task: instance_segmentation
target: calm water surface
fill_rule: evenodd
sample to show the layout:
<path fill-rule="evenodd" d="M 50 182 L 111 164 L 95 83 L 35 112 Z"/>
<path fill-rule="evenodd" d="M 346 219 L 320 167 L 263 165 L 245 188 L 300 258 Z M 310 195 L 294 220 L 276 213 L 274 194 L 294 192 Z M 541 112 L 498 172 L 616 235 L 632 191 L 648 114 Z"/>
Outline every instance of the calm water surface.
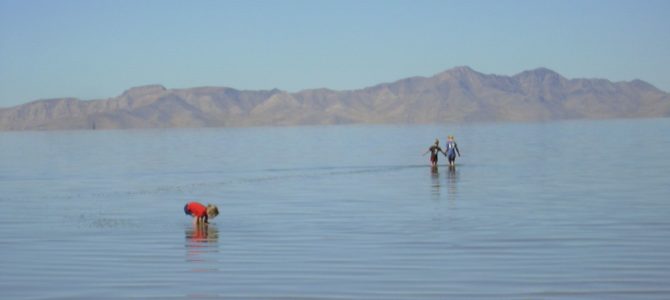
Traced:
<path fill-rule="evenodd" d="M 353 126 L 274 128 L 0 133 L 0 299 L 563 299 L 670 299 L 670 119 L 649 120 L 579 121 L 550 123 L 411 126 Z M 444 142 L 447 134 L 454 134 L 463 154 L 454 170 L 442 165 L 432 171 L 422 154 L 437 136 Z M 189 200 L 218 204 L 222 214 L 207 227 L 194 227 L 181 208 Z"/>

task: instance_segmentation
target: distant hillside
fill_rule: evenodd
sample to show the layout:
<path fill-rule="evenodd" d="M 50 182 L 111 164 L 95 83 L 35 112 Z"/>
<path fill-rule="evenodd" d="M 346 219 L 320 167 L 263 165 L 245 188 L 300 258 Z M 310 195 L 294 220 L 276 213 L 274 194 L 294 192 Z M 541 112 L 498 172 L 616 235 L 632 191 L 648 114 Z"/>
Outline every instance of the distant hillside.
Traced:
<path fill-rule="evenodd" d="M 523 72 L 512 76 L 486 75 L 465 67 L 457 67 L 430 77 L 414 77 L 357 90 L 339 91 L 320 89 L 289 93 L 280 90 L 244 91 L 222 87 L 207 87 L 184 89 L 169 89 L 156 85 L 133 88 L 114 98 L 86 101 L 70 98 L 41 100 L 9 108 L 0 109 L 0 130 L 112 129 L 141 128 L 256 126 L 367 123 L 430 123 L 496 121 L 537 121 L 571 119 L 670 117 L 670 95 L 643 81 L 619 82 L 614 83 L 603 79 L 566 79 L 556 72 L 542 68 Z"/>

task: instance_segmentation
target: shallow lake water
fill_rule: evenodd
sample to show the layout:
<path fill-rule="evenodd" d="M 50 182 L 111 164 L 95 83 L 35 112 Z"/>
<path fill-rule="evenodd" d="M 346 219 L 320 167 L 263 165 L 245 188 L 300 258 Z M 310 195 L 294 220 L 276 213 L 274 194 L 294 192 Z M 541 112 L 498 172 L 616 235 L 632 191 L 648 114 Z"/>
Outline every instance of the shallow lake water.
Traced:
<path fill-rule="evenodd" d="M 0 299 L 604 299 L 669 299 L 670 291 L 670 119 L 404 126 L 359 126 L 43 132 L 0 132 Z M 448 134 L 455 134 L 462 156 L 451 170 L 442 156 L 438 169 L 431 169 L 423 153 L 437 136 L 443 145 Z M 221 214 L 205 227 L 194 226 L 182 210 L 185 203 L 192 200 L 218 205 Z"/>

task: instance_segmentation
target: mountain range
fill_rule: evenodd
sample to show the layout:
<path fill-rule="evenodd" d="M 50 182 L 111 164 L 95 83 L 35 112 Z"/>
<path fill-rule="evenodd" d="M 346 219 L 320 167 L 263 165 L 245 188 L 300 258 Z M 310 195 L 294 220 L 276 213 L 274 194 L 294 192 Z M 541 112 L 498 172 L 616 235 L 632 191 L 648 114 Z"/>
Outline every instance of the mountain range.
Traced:
<path fill-rule="evenodd" d="M 509 76 L 483 74 L 468 67 L 457 67 L 430 77 L 413 77 L 356 90 L 337 91 L 328 89 L 314 89 L 291 93 L 277 89 L 252 91 L 223 87 L 202 87 L 183 89 L 167 89 L 159 84 L 132 88 L 116 97 L 97 100 L 81 100 L 74 98 L 61 98 L 35 101 L 18 106 L 0 109 L 0 130 L 127 129 L 132 128 L 226 127 L 374 123 L 399 123 L 406 124 L 499 121 L 542 121 L 579 119 L 670 117 L 670 95 L 641 80 L 614 82 L 603 79 L 568 79 L 549 69 L 540 68 Z"/>

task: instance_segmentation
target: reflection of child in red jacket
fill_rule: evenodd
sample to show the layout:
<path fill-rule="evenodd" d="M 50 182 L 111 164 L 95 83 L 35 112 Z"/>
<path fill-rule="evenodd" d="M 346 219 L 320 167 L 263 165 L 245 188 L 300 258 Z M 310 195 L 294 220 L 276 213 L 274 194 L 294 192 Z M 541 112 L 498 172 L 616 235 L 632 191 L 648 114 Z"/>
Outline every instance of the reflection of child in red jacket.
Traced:
<path fill-rule="evenodd" d="M 194 229 L 189 237 L 192 241 L 197 242 L 206 242 L 208 238 L 208 231 L 207 233 L 208 227 L 206 226 L 194 226 Z"/>
<path fill-rule="evenodd" d="M 212 204 L 208 204 L 207 206 L 197 202 L 188 202 L 184 207 L 184 211 L 186 215 L 190 215 L 194 217 L 194 224 L 203 223 L 208 223 L 208 218 L 215 218 L 219 214 L 217 206 Z"/>

